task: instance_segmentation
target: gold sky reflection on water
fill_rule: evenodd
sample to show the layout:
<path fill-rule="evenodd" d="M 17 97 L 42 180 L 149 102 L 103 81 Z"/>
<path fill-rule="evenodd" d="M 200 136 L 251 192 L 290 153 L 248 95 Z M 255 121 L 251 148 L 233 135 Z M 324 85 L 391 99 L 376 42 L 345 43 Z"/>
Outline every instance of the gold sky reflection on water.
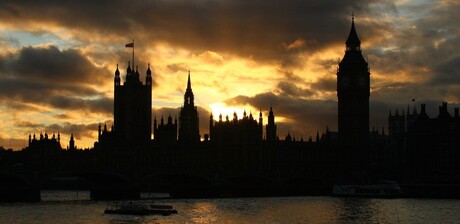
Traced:
<path fill-rule="evenodd" d="M 220 199 L 216 201 L 202 202 L 194 203 L 188 211 L 184 211 L 189 217 L 189 223 L 238 223 L 242 220 L 248 223 L 334 223 L 341 220 L 340 214 L 333 209 L 337 209 L 336 205 L 332 203 L 334 199 L 321 197 L 312 198 L 298 197 L 290 197 L 286 198 L 248 198 Z"/>
<path fill-rule="evenodd" d="M 0 223 L 72 223 L 133 224 L 156 223 L 160 224 L 181 223 L 216 223 L 220 224 L 261 223 L 280 224 L 289 223 L 360 223 L 459 223 L 460 217 L 460 200 L 454 199 L 370 199 L 323 197 L 283 197 L 261 198 L 234 198 L 212 199 L 174 199 L 147 201 L 145 203 L 164 204 L 172 205 L 177 210 L 178 214 L 167 216 L 149 216 L 115 215 L 104 214 L 103 212 L 109 202 L 95 201 L 89 200 L 89 190 L 77 193 L 73 191 L 42 191 L 42 203 L 6 203 L 0 204 Z"/>
<path fill-rule="evenodd" d="M 191 221 L 194 223 L 213 223 L 217 221 L 216 211 L 216 207 L 215 204 L 208 202 L 198 202 L 194 204 L 193 203 L 191 210 L 192 216 Z"/>

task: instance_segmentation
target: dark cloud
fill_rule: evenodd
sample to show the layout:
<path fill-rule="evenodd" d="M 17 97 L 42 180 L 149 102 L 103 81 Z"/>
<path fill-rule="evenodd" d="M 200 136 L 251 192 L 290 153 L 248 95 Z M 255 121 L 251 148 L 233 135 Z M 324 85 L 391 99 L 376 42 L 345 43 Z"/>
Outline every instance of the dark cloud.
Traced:
<path fill-rule="evenodd" d="M 428 84 L 424 82 L 420 83 L 414 82 L 396 82 L 374 83 L 373 84 L 371 80 L 371 99 L 379 101 L 386 102 L 393 104 L 405 104 L 410 103 L 412 99 L 421 100 L 433 100 L 438 99 L 438 102 L 445 101 L 449 99 L 455 98 L 455 89 L 450 88 L 445 85 L 438 85 Z"/>
<path fill-rule="evenodd" d="M 336 79 L 328 78 L 322 78 L 311 84 L 311 87 L 316 90 L 320 91 L 335 92 L 337 83 Z"/>
<path fill-rule="evenodd" d="M 434 71 L 433 71 L 435 75 L 431 81 L 431 83 L 436 84 L 460 85 L 460 54 L 458 57 L 448 60 L 438 64 L 434 67 Z"/>
<path fill-rule="evenodd" d="M 54 115 L 53 118 L 60 119 L 68 119 L 73 118 L 73 117 L 66 114 L 56 114 L 58 115 Z"/>
<path fill-rule="evenodd" d="M 36 82 L 68 83 L 72 83 L 76 84 L 81 83 L 100 83 L 107 80 L 107 71 L 105 70 L 96 68 L 92 63 L 77 50 L 73 49 L 61 50 L 54 46 L 50 46 L 45 48 L 24 47 L 15 55 L 7 55 L 5 59 L 3 59 L 2 72 L 4 74 L 13 75 L 20 78 Z"/>
<path fill-rule="evenodd" d="M 140 47 L 144 48 L 153 41 L 163 41 L 198 51 L 210 50 L 254 57 L 258 59 L 281 60 L 284 66 L 301 63 L 295 55 L 299 52 L 319 49 L 331 43 L 343 42 L 350 24 L 350 12 L 354 10 L 363 14 L 368 10 L 370 4 L 377 1 L 369 0 L 351 1 L 316 0 L 304 1 L 290 0 L 286 1 L 264 0 L 249 1 L 244 0 L 216 1 L 161 0 L 157 1 L 88 1 L 66 2 L 50 0 L 24 2 L 10 1 L 3 2 L 4 6 L 0 12 L 0 17 L 13 23 L 30 22 L 40 21 L 59 25 L 86 32 L 90 35 L 96 34 L 123 37 L 128 33 L 136 36 Z M 373 27 L 366 27 L 369 35 L 374 36 Z M 330 35 L 337 32 L 343 35 Z"/>
<path fill-rule="evenodd" d="M 30 121 L 18 121 L 20 122 L 16 122 L 16 126 L 18 127 L 27 128 L 38 129 L 43 127 L 44 125 L 44 124 L 32 122 Z"/>
<path fill-rule="evenodd" d="M 382 75 L 387 76 L 393 79 L 397 79 L 404 72 L 413 84 L 409 83 L 399 90 L 404 92 L 408 91 L 413 92 L 412 97 L 417 98 L 437 98 L 444 100 L 455 98 L 455 95 L 450 94 L 448 90 L 450 86 L 460 84 L 460 71 L 457 64 L 460 63 L 460 54 L 457 49 L 460 45 L 460 30 L 456 21 L 459 16 L 460 5 L 454 1 L 438 1 L 435 5 L 429 4 L 412 4 L 404 9 L 415 15 L 419 15 L 410 20 L 403 19 L 404 23 L 397 23 L 383 24 L 387 33 L 385 36 L 391 35 L 392 38 L 382 38 L 381 42 L 375 43 L 370 49 L 364 50 L 370 58 L 371 72 L 376 71 Z M 382 100 L 392 101 L 397 98 L 382 97 Z M 384 94 L 394 95 L 395 93 L 388 91 Z M 400 98 L 406 100 L 403 94 Z"/>
<path fill-rule="evenodd" d="M 295 85 L 295 83 L 291 82 L 282 81 L 278 83 L 278 84 L 275 91 L 277 94 L 284 95 L 292 97 L 296 97 L 303 98 L 312 96 L 315 93 L 309 89 L 301 88 Z"/>
<path fill-rule="evenodd" d="M 167 65 L 167 68 L 173 72 L 187 72 L 189 68 L 188 67 L 185 63 L 174 63 L 176 64 L 171 64 Z"/>
<path fill-rule="evenodd" d="M 62 51 L 53 46 L 44 48 L 24 47 L 14 54 L 8 54 L 0 58 L 0 98 L 7 104 L 14 106 L 21 102 L 49 106 L 53 108 L 76 110 L 85 110 L 91 112 L 104 113 L 108 114 L 112 112 L 112 99 L 105 97 L 104 93 L 96 89 L 96 86 L 101 85 L 109 79 L 108 72 L 104 69 L 97 68 L 79 51 L 70 49 Z"/>

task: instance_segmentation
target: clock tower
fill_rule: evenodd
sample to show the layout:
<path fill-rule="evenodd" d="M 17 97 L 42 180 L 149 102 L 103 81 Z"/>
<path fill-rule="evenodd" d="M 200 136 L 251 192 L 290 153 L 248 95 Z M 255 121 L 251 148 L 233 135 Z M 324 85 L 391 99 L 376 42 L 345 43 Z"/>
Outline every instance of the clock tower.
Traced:
<path fill-rule="evenodd" d="M 361 43 L 356 32 L 354 21 L 354 17 L 352 17 L 351 29 L 346 44 L 345 54 L 338 66 L 337 77 L 338 115 L 338 127 L 340 146 L 340 152 L 339 159 L 344 172 L 355 177 L 363 177 L 368 170 L 369 166 L 369 107 L 370 85 L 370 72 L 368 64 L 362 55 L 360 45 Z"/>

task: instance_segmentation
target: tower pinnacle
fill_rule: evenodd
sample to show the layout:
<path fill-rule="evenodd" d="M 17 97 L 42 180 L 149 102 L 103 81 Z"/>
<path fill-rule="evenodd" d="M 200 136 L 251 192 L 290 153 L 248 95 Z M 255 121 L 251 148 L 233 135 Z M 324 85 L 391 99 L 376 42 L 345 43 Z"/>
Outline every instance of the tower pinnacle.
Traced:
<path fill-rule="evenodd" d="M 354 12 L 352 15 L 352 23 L 349 35 L 346 41 L 346 47 L 347 51 L 353 50 L 360 51 L 360 45 L 361 43 L 357 34 L 354 23 Z"/>
<path fill-rule="evenodd" d="M 191 85 L 190 71 L 189 69 L 188 74 L 187 88 L 184 95 L 184 106 L 190 105 L 188 106 L 194 107 L 194 96 Z"/>
<path fill-rule="evenodd" d="M 187 87 L 187 91 L 190 90 L 191 92 L 191 86 L 190 73 L 190 69 L 188 72 L 188 78 Z"/>

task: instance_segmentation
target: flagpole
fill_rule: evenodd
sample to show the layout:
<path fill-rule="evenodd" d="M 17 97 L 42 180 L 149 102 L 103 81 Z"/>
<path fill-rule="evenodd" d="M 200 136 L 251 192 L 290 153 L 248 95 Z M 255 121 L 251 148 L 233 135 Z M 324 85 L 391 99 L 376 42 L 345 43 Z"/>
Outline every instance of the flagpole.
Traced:
<path fill-rule="evenodd" d="M 132 55 L 133 53 L 132 57 L 133 65 L 133 72 L 135 67 L 134 58 L 134 38 L 133 40 L 133 50 Z"/>

